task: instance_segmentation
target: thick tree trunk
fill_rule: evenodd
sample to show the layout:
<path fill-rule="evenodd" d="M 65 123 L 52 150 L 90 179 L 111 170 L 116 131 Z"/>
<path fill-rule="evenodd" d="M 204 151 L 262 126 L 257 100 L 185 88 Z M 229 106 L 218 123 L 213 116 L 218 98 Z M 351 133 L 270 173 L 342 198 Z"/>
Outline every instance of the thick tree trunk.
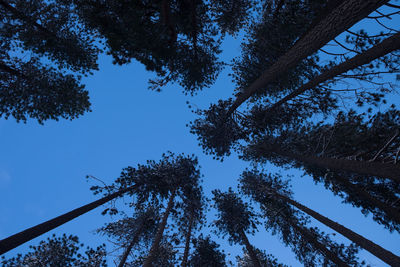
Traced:
<path fill-rule="evenodd" d="M 124 266 L 129 255 L 134 245 L 138 242 L 139 238 L 144 226 L 145 222 L 145 220 L 142 220 L 140 227 L 137 229 L 132 239 L 127 248 L 126 248 L 119 264 L 118 267 L 122 267 Z"/>
<path fill-rule="evenodd" d="M 317 51 L 330 41 L 378 8 L 388 2 L 388 0 L 350 0 L 345 1 L 331 12 L 312 29 L 270 67 L 262 73 L 260 77 L 256 80 L 238 96 L 228 111 L 227 117 L 234 113 L 232 112 L 256 92 L 264 87 L 269 83 L 276 79 L 281 75 L 304 59 Z"/>
<path fill-rule="evenodd" d="M 194 213 L 192 212 L 190 216 L 190 218 L 188 226 L 187 235 L 186 233 L 185 247 L 182 261 L 181 266 L 181 267 L 185 267 L 187 266 L 187 262 L 189 254 L 190 245 L 191 235 L 194 219 Z"/>
<path fill-rule="evenodd" d="M 358 186 L 352 183 L 346 179 L 345 178 L 341 178 L 338 183 L 342 183 L 345 187 L 350 189 L 358 195 L 364 200 L 386 213 L 386 215 L 395 221 L 399 224 L 400 224 L 400 212 L 399 212 L 391 206 L 385 203 L 371 195 L 370 193 L 362 189 Z"/>
<path fill-rule="evenodd" d="M 244 242 L 247 252 L 248 252 L 251 259 L 255 267 L 261 267 L 261 265 L 257 256 L 252 245 L 250 243 L 244 231 L 242 229 L 240 233 L 243 242 Z"/>
<path fill-rule="evenodd" d="M 280 198 L 304 212 L 311 216 L 320 222 L 341 234 L 353 242 L 371 253 L 386 263 L 392 266 L 400 266 L 400 257 L 394 254 L 371 241 L 358 234 L 338 223 L 333 221 L 328 218 L 301 204 L 281 194 L 275 193 L 276 196 Z"/>
<path fill-rule="evenodd" d="M 360 54 L 336 66 L 335 66 L 321 74 L 291 93 L 286 96 L 274 104 L 266 110 L 266 114 L 267 113 L 273 110 L 277 107 L 301 94 L 308 90 L 313 88 L 322 83 L 348 71 L 368 63 L 376 59 L 394 51 L 400 49 L 400 33 L 397 33 L 371 48 Z"/>
<path fill-rule="evenodd" d="M 279 155 L 302 162 L 308 164 L 328 169 L 339 171 L 346 171 L 360 174 L 364 175 L 368 175 L 391 179 L 393 181 L 400 184 L 400 167 L 396 165 L 387 163 L 371 162 L 352 160 L 331 158 L 327 158 L 319 157 L 308 155 L 301 155 L 287 151 L 284 151 L 276 147 L 272 148 L 263 147 L 265 150 L 277 153 Z"/>
<path fill-rule="evenodd" d="M 310 243 L 318 250 L 328 259 L 335 264 L 340 267 L 351 267 L 341 259 L 336 254 L 331 251 L 317 240 L 315 238 L 308 230 L 296 224 L 292 224 L 292 227 L 297 231 Z"/>
<path fill-rule="evenodd" d="M 153 266 L 152 261 L 153 263 L 157 250 L 158 252 L 159 245 L 163 235 L 167 222 L 170 213 L 174 203 L 174 200 L 176 192 L 172 192 L 168 201 L 167 207 L 164 213 L 162 220 L 159 225 L 156 235 L 151 248 L 148 256 L 145 261 L 143 265 L 143 267 L 149 267 Z"/>
<path fill-rule="evenodd" d="M 111 200 L 116 198 L 129 191 L 133 190 L 136 186 L 132 186 L 109 195 L 102 198 L 98 200 L 73 210 L 69 212 L 30 228 L 20 232 L 7 238 L 0 240 L 0 255 L 29 241 L 49 231 L 54 229 L 63 224 L 70 221 L 79 216 L 86 213 Z"/>

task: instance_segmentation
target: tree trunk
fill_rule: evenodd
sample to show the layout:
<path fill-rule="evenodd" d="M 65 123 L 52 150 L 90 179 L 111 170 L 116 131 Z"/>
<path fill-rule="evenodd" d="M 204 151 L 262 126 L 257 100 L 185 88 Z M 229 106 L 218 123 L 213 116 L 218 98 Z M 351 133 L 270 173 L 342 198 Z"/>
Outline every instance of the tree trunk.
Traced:
<path fill-rule="evenodd" d="M 153 266 L 152 261 L 153 263 L 157 250 L 158 252 L 159 245 L 163 235 L 164 230 L 166 226 L 169 215 L 174 203 L 174 200 L 176 192 L 175 190 L 174 192 L 172 192 L 168 201 L 167 207 L 164 213 L 162 220 L 159 225 L 156 235 L 151 248 L 148 256 L 145 261 L 143 265 L 143 267 L 149 267 Z"/>
<path fill-rule="evenodd" d="M 185 267 L 187 266 L 187 262 L 189 254 L 190 245 L 191 235 L 193 225 L 194 217 L 194 213 L 192 212 L 190 216 L 189 224 L 188 226 L 188 230 L 186 236 L 185 246 L 184 253 L 182 261 L 181 267 Z"/>
<path fill-rule="evenodd" d="M 142 220 L 140 227 L 138 228 L 133 237 L 131 241 L 128 246 L 124 252 L 124 253 L 118 266 L 118 267 L 122 267 L 124 266 L 129 255 L 135 243 L 137 243 L 139 239 L 141 233 L 143 229 L 144 223 L 145 225 L 145 220 Z"/>
<path fill-rule="evenodd" d="M 261 265 L 255 251 L 254 250 L 253 246 L 251 245 L 246 235 L 243 230 L 240 230 L 240 234 L 245 245 L 247 252 L 248 252 L 251 259 L 255 267 L 261 267 Z"/>
<path fill-rule="evenodd" d="M 0 255 L 7 252 L 12 249 L 17 247 L 49 231 L 54 229 L 63 224 L 70 221 L 79 216 L 86 213 L 111 200 L 122 195 L 123 194 L 134 189 L 136 186 L 132 186 L 109 195 L 102 198 L 93 202 L 78 208 L 57 217 L 35 226 L 20 232 L 2 240 L 0 240 Z"/>
<path fill-rule="evenodd" d="M 358 234 L 338 223 L 333 221 L 326 217 L 291 199 L 281 194 L 275 193 L 276 196 L 280 198 L 304 212 L 311 216 L 320 222 L 341 234 L 359 246 L 365 249 L 386 263 L 392 266 L 400 266 L 400 257 L 399 257 L 387 250 L 369 240 Z"/>
<path fill-rule="evenodd" d="M 256 80 L 238 96 L 228 111 L 227 116 L 230 116 L 233 112 L 238 107 L 256 92 L 261 89 L 284 73 L 289 69 L 292 68 L 302 60 L 316 52 L 326 44 L 344 31 L 352 26 L 359 21 L 367 16 L 376 9 L 389 1 L 387 0 L 350 0 L 345 1 L 331 12 L 312 29 L 270 67 L 262 73 L 260 77 Z"/>
<path fill-rule="evenodd" d="M 274 152 L 279 155 L 302 162 L 308 164 L 313 165 L 324 168 L 339 171 L 346 171 L 360 174 L 365 175 L 375 176 L 383 178 L 387 178 L 397 183 L 400 183 L 400 167 L 396 165 L 387 163 L 371 162 L 352 160 L 331 158 L 311 156 L 312 155 L 301 155 L 287 151 L 282 150 L 276 147 L 271 148 L 263 147 L 263 149 L 269 151 Z"/>
<path fill-rule="evenodd" d="M 335 264 L 340 267 L 351 267 L 341 259 L 336 254 L 331 251 L 317 240 L 315 238 L 309 231 L 308 229 L 304 229 L 304 228 L 296 224 L 292 224 L 291 226 L 300 233 L 303 237 L 307 239 L 309 243 L 313 244 L 313 246 L 323 254 L 328 259 Z"/>
<path fill-rule="evenodd" d="M 301 94 L 308 90 L 313 88 L 322 83 L 350 70 L 354 69 L 370 62 L 376 59 L 394 51 L 400 48 L 400 33 L 397 33 L 392 36 L 386 39 L 380 43 L 362 53 L 357 55 L 350 59 L 336 66 L 335 66 L 321 74 L 291 93 L 286 96 L 274 104 L 266 110 L 266 114 L 267 113 L 273 110 L 277 107 Z"/>
<path fill-rule="evenodd" d="M 387 217 L 388 216 L 399 224 L 400 224 L 400 212 L 399 212 L 391 206 L 390 206 L 378 199 L 373 196 L 368 192 L 360 188 L 356 185 L 352 183 L 344 178 L 342 178 L 338 181 L 341 183 L 346 187 L 357 193 L 360 196 L 366 201 L 370 203 L 381 210 L 386 213 Z"/>

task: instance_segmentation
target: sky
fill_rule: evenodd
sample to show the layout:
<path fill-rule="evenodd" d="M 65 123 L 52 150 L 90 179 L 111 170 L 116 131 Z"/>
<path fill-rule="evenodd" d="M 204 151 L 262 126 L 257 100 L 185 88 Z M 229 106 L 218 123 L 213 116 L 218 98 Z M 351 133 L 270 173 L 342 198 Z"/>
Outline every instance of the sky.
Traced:
<path fill-rule="evenodd" d="M 198 144 L 195 136 L 190 134 L 186 124 L 197 117 L 189 111 L 187 100 L 195 107 L 206 108 L 217 100 L 231 97 L 234 87 L 228 76 L 229 70 L 224 70 L 215 84 L 193 97 L 184 95 L 178 85 L 167 86 L 161 93 L 147 90 L 147 80 L 155 77 L 140 64 L 135 62 L 125 66 L 114 66 L 109 56 L 101 55 L 99 61 L 100 71 L 83 80 L 89 92 L 93 111 L 73 121 L 49 121 L 42 125 L 33 120 L 29 120 L 25 123 L 18 123 L 12 119 L 0 119 L 0 194 L 2 202 L 0 206 L 0 239 L 4 238 L 97 199 L 88 188 L 99 183 L 93 180 L 87 181 L 84 176 L 92 175 L 107 183 L 112 183 L 124 167 L 131 166 L 150 160 L 159 160 L 164 152 L 171 151 L 175 153 L 197 154 L 202 171 L 206 196 L 214 189 L 226 190 L 230 187 L 236 188 L 239 175 L 250 164 L 239 160 L 233 155 L 222 162 L 217 161 L 204 154 Z M 372 220 L 370 215 L 366 219 L 358 209 L 341 203 L 340 199 L 319 185 L 315 185 L 310 177 L 301 177 L 301 172 L 292 170 L 285 172 L 267 164 L 268 171 L 274 172 L 280 171 L 284 176 L 290 175 L 295 199 L 305 205 L 353 230 L 400 256 L 400 234 L 390 233 Z M 116 218 L 100 215 L 102 209 L 98 208 L 5 254 L 6 259 L 18 253 L 26 253 L 30 245 L 35 245 L 54 233 L 58 235 L 64 233 L 78 235 L 81 241 L 90 246 L 95 246 L 108 241 L 97 234 L 93 231 Z M 249 236 L 250 241 L 255 247 L 265 250 L 278 258 L 280 262 L 293 266 L 301 266 L 290 249 L 281 244 L 278 237 L 264 231 L 260 226 L 260 231 L 254 236 Z M 229 37 L 223 44 L 224 60 L 240 54 L 239 41 Z M 231 254 L 230 259 L 242 254 L 240 246 L 230 246 L 226 240 L 213 237 L 225 251 Z M 385 264 L 366 251 L 360 251 L 359 256 L 372 266 L 385 266 Z M 328 233 L 334 232 L 313 220 L 313 224 Z M 347 240 L 338 235 L 334 239 L 347 243 Z M 214 218 L 210 212 L 209 223 Z M 392 98 L 394 102 L 400 99 Z"/>

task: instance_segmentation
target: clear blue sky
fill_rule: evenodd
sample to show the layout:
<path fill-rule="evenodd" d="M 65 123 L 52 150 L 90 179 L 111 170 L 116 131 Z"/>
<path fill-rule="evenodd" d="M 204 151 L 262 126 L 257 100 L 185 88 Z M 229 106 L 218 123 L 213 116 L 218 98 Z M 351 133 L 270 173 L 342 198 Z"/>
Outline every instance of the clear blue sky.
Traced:
<path fill-rule="evenodd" d="M 47 220 L 96 199 L 88 188 L 97 182 L 86 183 L 85 175 L 91 174 L 110 184 L 118 176 L 122 168 L 144 162 L 149 159 L 158 160 L 163 152 L 168 151 L 198 155 L 204 177 L 204 188 L 207 195 L 214 189 L 226 189 L 230 186 L 236 188 L 238 176 L 247 165 L 233 155 L 222 163 L 214 160 L 209 156 L 204 155 L 197 144 L 196 137 L 190 134 L 188 129 L 185 125 L 196 117 L 188 109 L 186 101 L 196 104 L 200 108 L 206 108 L 209 104 L 231 96 L 234 86 L 224 71 L 215 85 L 193 97 L 183 95 L 179 86 L 169 86 L 160 93 L 147 90 L 147 80 L 154 76 L 137 63 L 133 63 L 126 66 L 112 66 L 110 56 L 100 56 L 100 71 L 83 80 L 90 92 L 93 112 L 73 121 L 46 122 L 44 126 L 30 120 L 26 123 L 17 123 L 12 119 L 8 120 L 0 119 L 0 194 L 2 202 L 0 206 L 0 239 Z M 357 210 L 348 205 L 341 204 L 341 199 L 333 196 L 331 192 L 313 184 L 312 179 L 308 177 L 300 177 L 299 172 L 293 171 L 292 182 L 296 200 L 352 229 L 400 256 L 400 235 L 396 233 L 391 234 L 373 221 L 370 216 L 366 218 Z M 21 246 L 4 255 L 8 257 L 27 251 L 29 245 L 37 244 L 41 240 L 54 233 L 59 234 L 65 233 L 78 235 L 84 243 L 93 246 L 105 242 L 105 239 L 92 232 L 111 219 L 100 215 L 101 209 L 97 209 L 53 231 Z M 250 239 L 253 245 L 274 255 L 282 262 L 294 266 L 300 266 L 290 249 L 281 245 L 278 238 L 263 231 L 260 226 L 260 232 Z M 239 54 L 238 42 L 229 38 L 224 44 L 224 58 L 228 59 Z M 385 266 L 382 262 L 367 252 L 361 252 L 360 256 L 372 266 Z M 241 253 L 241 248 L 237 246 L 230 247 L 226 241 L 219 240 L 223 248 L 233 256 Z M 333 232 L 316 223 L 314 224 L 329 233 Z M 347 241 L 337 235 L 337 240 Z"/>

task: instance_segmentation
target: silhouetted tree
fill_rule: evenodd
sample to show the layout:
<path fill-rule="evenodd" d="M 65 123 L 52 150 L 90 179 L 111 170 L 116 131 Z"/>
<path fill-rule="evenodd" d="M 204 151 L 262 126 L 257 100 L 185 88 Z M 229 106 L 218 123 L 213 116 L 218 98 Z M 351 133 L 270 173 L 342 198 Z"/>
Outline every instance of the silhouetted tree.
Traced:
<path fill-rule="evenodd" d="M 250 243 L 247 237 L 246 233 L 254 234 L 256 230 L 258 221 L 256 215 L 248 204 L 243 202 L 231 188 L 230 188 L 228 192 L 224 193 L 219 190 L 212 190 L 214 205 L 217 211 L 217 220 L 213 224 L 217 227 L 218 231 L 216 233 L 224 236 L 228 235 L 229 242 L 244 245 L 254 265 L 254 266 L 261 267 L 260 262 L 256 255 L 254 247 Z"/>
<path fill-rule="evenodd" d="M 26 121 L 28 117 L 37 119 L 40 124 L 49 119 L 57 120 L 60 118 L 73 119 L 90 110 L 88 93 L 80 82 L 80 77 L 75 73 L 88 74 L 97 69 L 97 56 L 100 51 L 94 44 L 94 36 L 81 23 L 73 11 L 73 7 L 69 1 L 49 1 L 37 0 L 33 1 L 9 0 L 0 0 L 0 15 L 2 19 L 0 34 L 0 116 L 7 118 L 12 115 L 17 121 Z"/>
<path fill-rule="evenodd" d="M 204 237 L 201 235 L 194 240 L 194 251 L 192 252 L 188 262 L 188 267 L 200 267 L 204 266 L 217 267 L 225 267 L 227 266 L 224 252 L 219 250 L 219 245 L 211 240 L 209 236 Z"/>
<path fill-rule="evenodd" d="M 272 230 L 272 234 L 278 234 L 284 244 L 291 247 L 297 258 L 300 262 L 306 266 L 324 265 L 329 266 L 358 266 L 356 254 L 358 249 L 352 244 L 346 247 L 342 244 L 338 244 L 329 238 L 330 237 L 317 229 L 308 227 L 309 218 L 293 208 L 286 202 L 281 199 L 273 198 L 268 197 L 266 193 L 254 183 L 247 183 L 247 170 L 242 175 L 240 180 L 241 184 L 241 190 L 259 204 L 263 215 L 266 219 L 265 228 Z M 284 188 L 279 187 L 280 193 L 290 196 L 291 192 Z M 277 182 L 280 177 L 272 177 L 271 181 Z"/>
<path fill-rule="evenodd" d="M 264 201 L 275 201 L 275 198 L 280 199 L 295 207 L 305 213 L 311 216 L 332 229 L 341 234 L 359 246 L 365 249 L 383 261 L 393 266 L 400 264 L 400 258 L 394 254 L 371 241 L 338 223 L 333 221 L 326 217 L 294 200 L 289 196 L 286 195 L 291 192 L 286 183 L 282 182 L 275 176 L 265 174 L 256 170 L 251 171 L 247 171 L 242 174 L 241 182 L 243 187 L 248 188 L 252 188 L 252 190 L 258 189 L 260 193 L 265 195 Z"/>
<path fill-rule="evenodd" d="M 105 258 L 106 254 L 105 245 L 101 245 L 95 249 L 88 247 L 84 253 L 81 252 L 83 244 L 79 242 L 78 237 L 72 235 L 68 236 L 64 234 L 63 236 L 59 237 L 53 236 L 45 241 L 41 241 L 38 246 L 30 246 L 31 251 L 25 254 L 26 255 L 19 254 L 15 257 L 8 259 L 2 258 L 1 264 L 5 267 L 28 266 L 26 267 L 49 266 L 84 267 L 94 267 L 107 266 Z"/>
<path fill-rule="evenodd" d="M 266 253 L 256 248 L 256 252 L 257 256 L 260 260 L 261 266 L 266 267 L 287 267 L 289 266 L 279 263 L 278 260 L 274 256 L 270 254 L 266 254 Z M 252 267 L 254 266 L 248 254 L 244 253 L 242 257 L 237 256 L 236 258 L 238 265 L 236 266 L 241 267 Z"/>

